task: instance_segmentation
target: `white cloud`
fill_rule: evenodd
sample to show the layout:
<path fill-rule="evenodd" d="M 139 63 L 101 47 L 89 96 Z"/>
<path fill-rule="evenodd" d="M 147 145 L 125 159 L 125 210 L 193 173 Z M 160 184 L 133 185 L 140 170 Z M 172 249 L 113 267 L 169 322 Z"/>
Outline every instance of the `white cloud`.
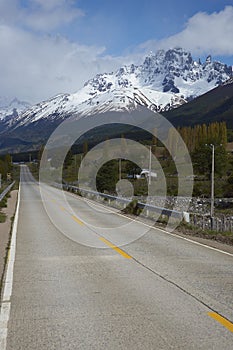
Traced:
<path fill-rule="evenodd" d="M 24 11 L 24 23 L 31 28 L 36 30 L 45 31 L 52 30 L 62 25 L 67 24 L 72 22 L 79 17 L 84 16 L 84 12 L 80 9 L 76 7 L 74 2 L 70 0 L 30 0 L 30 5 L 28 9 Z"/>
<path fill-rule="evenodd" d="M 8 24 L 13 23 L 16 25 L 39 31 L 44 32 L 50 31 L 72 22 L 78 18 L 84 16 L 84 12 L 76 6 L 74 1 L 70 0 L 24 0 L 24 7 L 20 0 L 0 0 L 0 23 Z"/>
<path fill-rule="evenodd" d="M 0 71 L 1 77 L 0 96 L 9 95 L 14 95 L 20 98 L 36 101 L 47 98 L 61 92 L 72 92 L 76 91 L 83 86 L 84 82 L 100 72 L 108 72 L 114 70 L 121 65 L 124 58 L 115 58 L 104 55 L 104 47 L 99 47 L 79 45 L 61 37 L 46 36 L 42 37 L 18 28 L 4 25 L 0 25 Z"/>
<path fill-rule="evenodd" d="M 216 55 L 233 55 L 233 6 L 226 6 L 222 11 L 209 14 L 203 12 L 199 12 L 189 19 L 185 26 L 184 30 L 177 34 L 159 41 L 152 40 L 145 43 L 140 46 L 141 49 L 168 48 L 179 46 L 191 51 L 192 53 L 201 55 L 210 53 Z"/>
<path fill-rule="evenodd" d="M 69 93 L 74 92 L 81 88 L 86 81 L 101 72 L 108 72 L 117 69 L 126 58 L 106 56 L 104 47 L 82 45 L 70 41 L 62 36 L 48 35 L 42 35 L 43 30 L 46 33 L 56 28 L 60 28 L 65 24 L 72 21 L 83 14 L 81 10 L 75 7 L 75 2 L 71 0 L 28 0 L 23 2 L 28 6 L 21 7 L 20 0 L 0 0 L 0 74 L 1 78 L 0 91 L 0 96 L 14 96 L 31 102 L 35 102 L 46 99 L 59 93 Z"/>
<path fill-rule="evenodd" d="M 69 22 L 78 17 L 83 15 L 82 11 L 74 6 L 75 2 L 67 0 L 27 0 L 28 7 L 20 7 L 20 0 L 0 0 L 0 74 L 1 78 L 0 91 L 0 96 L 9 95 L 35 102 L 63 92 L 74 92 L 83 86 L 84 82 L 101 72 L 111 72 L 123 64 L 135 62 L 150 50 L 179 46 L 186 48 L 195 54 L 233 55 L 233 7 L 228 6 L 220 12 L 211 14 L 199 13 L 190 18 L 182 32 L 160 41 L 150 41 L 142 44 L 133 52 L 127 52 L 123 57 L 114 57 L 106 55 L 104 47 L 81 45 L 70 41 L 61 36 L 47 35 L 42 35 L 42 30 L 46 32 Z"/>

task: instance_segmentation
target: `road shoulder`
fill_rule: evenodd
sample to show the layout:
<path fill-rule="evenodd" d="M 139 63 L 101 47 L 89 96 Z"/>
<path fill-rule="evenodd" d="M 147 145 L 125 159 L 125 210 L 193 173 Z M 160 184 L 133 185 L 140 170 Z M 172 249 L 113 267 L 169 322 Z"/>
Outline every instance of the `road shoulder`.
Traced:
<path fill-rule="evenodd" d="M 11 192 L 7 202 L 7 207 L 2 209 L 2 212 L 5 213 L 6 217 L 6 221 L 4 223 L 0 223 L 0 291 L 1 289 L 1 283 L 4 272 L 5 260 L 7 252 L 7 248 L 9 244 L 12 222 L 12 218 L 14 215 L 16 207 L 18 190 L 16 190 L 11 191 Z"/>

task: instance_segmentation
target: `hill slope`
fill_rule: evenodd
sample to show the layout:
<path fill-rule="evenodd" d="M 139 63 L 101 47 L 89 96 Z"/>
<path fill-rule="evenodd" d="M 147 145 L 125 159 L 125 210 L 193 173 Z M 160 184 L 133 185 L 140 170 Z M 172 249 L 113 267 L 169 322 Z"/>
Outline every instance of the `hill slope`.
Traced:
<path fill-rule="evenodd" d="M 195 99 L 187 104 L 183 105 L 176 109 L 164 113 L 164 117 L 165 116 L 176 126 L 185 126 L 197 124 L 226 121 L 228 128 L 233 129 L 233 79 L 230 80 L 214 89 Z"/>

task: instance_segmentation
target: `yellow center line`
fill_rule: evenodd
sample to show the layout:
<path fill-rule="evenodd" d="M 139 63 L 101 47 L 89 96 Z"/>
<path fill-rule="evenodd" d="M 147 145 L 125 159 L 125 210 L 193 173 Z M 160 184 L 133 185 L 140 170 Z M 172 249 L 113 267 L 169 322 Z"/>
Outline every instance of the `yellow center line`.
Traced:
<path fill-rule="evenodd" d="M 221 324 L 226 328 L 232 332 L 233 332 L 233 323 L 232 323 L 223 317 L 218 314 L 214 312 L 209 312 L 208 315 L 209 316 L 211 317 Z"/>
<path fill-rule="evenodd" d="M 131 259 L 132 257 L 118 247 L 114 245 L 110 242 L 104 238 L 102 237 L 98 238 L 107 245 L 113 249 L 118 253 L 123 256 L 123 257 L 127 259 Z"/>
<path fill-rule="evenodd" d="M 81 225 L 84 225 L 84 223 L 74 215 L 71 215 L 72 219 L 76 222 Z M 68 213 L 70 215 L 69 211 L 64 207 L 62 206 L 60 206 L 60 210 L 64 211 Z"/>
<path fill-rule="evenodd" d="M 77 216 L 72 215 L 72 219 L 78 223 L 78 224 L 83 225 L 84 225 L 84 224 L 81 220 L 76 217 Z"/>

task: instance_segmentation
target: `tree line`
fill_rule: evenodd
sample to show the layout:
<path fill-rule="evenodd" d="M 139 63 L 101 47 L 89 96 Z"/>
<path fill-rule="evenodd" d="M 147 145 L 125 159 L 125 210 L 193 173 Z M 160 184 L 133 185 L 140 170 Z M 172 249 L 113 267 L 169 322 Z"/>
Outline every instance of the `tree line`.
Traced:
<path fill-rule="evenodd" d="M 225 122 L 215 122 L 208 125 L 204 124 L 200 125 L 196 125 L 192 127 L 181 127 L 177 129 L 183 139 L 188 149 L 191 153 L 202 146 L 208 144 L 212 144 L 217 146 L 222 145 L 225 149 L 227 142 L 227 128 Z"/>
<path fill-rule="evenodd" d="M 179 134 L 186 145 L 190 155 L 194 168 L 195 174 L 205 174 L 209 176 L 211 171 L 212 157 L 212 146 L 215 145 L 215 172 L 220 176 L 224 176 L 227 164 L 227 153 L 226 149 L 227 143 L 227 128 L 225 122 L 215 122 L 208 125 L 204 124 L 186 127 L 172 128 L 169 129 L 167 143 L 172 157 L 179 153 L 179 150 L 182 144 Z M 166 156 L 169 156 L 168 150 L 166 150 Z"/>
<path fill-rule="evenodd" d="M 0 156 L 0 173 L 2 177 L 3 180 L 6 180 L 7 178 L 7 174 L 11 172 L 12 166 L 12 160 L 10 155 L 8 154 L 4 156 Z"/>

